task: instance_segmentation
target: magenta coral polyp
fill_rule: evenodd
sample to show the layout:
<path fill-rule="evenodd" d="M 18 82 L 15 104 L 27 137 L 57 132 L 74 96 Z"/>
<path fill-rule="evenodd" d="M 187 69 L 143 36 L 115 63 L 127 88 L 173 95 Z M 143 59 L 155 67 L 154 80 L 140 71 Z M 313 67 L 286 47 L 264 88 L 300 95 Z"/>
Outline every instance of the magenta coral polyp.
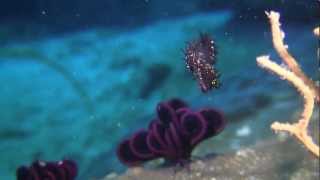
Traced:
<path fill-rule="evenodd" d="M 119 144 L 117 151 L 118 158 L 123 163 L 129 166 L 133 166 L 141 164 L 147 161 L 162 157 L 171 162 L 179 163 L 190 159 L 191 153 L 195 146 L 204 140 L 220 133 L 224 128 L 226 124 L 226 121 L 220 112 L 211 108 L 204 109 L 195 112 L 190 109 L 185 102 L 179 99 L 171 99 L 171 100 L 159 103 L 156 109 L 157 113 L 157 118 L 151 121 L 147 130 L 140 130 L 128 139 L 126 139 Z"/>

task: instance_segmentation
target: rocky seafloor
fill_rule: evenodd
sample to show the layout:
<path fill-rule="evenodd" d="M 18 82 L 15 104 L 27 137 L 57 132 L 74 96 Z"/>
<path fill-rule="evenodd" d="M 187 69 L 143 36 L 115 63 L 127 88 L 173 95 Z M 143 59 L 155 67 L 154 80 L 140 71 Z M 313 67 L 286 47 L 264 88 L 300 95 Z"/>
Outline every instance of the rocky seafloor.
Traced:
<path fill-rule="evenodd" d="M 189 164 L 184 167 L 172 167 L 148 169 L 144 169 L 140 167 L 131 168 L 124 175 L 118 175 L 115 173 L 110 173 L 100 180 L 161 180 L 165 179 L 172 180 L 229 180 L 233 179 L 244 180 L 265 180 L 269 179 L 286 180 L 317 180 L 319 177 L 319 159 L 316 158 L 311 154 L 303 149 L 302 147 L 292 140 L 276 141 L 264 141 L 263 144 L 256 145 L 255 147 L 247 147 L 232 153 L 228 153 L 223 155 L 210 155 L 205 158 L 201 158 L 194 160 Z M 291 148 L 291 152 L 287 150 Z"/>
<path fill-rule="evenodd" d="M 79 164 L 80 172 L 79 179 L 98 179 L 108 174 L 106 178 L 129 179 L 242 179 L 315 179 L 320 176 L 318 172 L 319 162 L 292 138 L 283 134 L 275 135 L 268 126 L 275 120 L 291 121 L 298 118 L 303 103 L 296 90 L 280 79 L 257 67 L 255 60 L 256 56 L 267 53 L 278 60 L 272 48 L 267 20 L 254 23 L 232 21 L 233 14 L 227 10 L 222 12 L 196 14 L 191 16 L 158 22 L 129 32 L 118 31 L 117 29 L 96 29 L 55 38 L 50 37 L 33 41 L 10 43 L 0 47 L 0 81 L 1 85 L 0 92 L 1 125 L 0 130 L 0 177 L 10 180 L 14 179 L 15 169 L 22 164 L 27 164 L 35 159 L 56 160 L 65 157 L 75 159 Z M 229 124 L 222 134 L 203 143 L 194 152 L 194 157 L 189 170 L 151 165 L 144 168 L 131 169 L 123 175 L 119 175 L 126 168 L 116 160 L 115 148 L 119 141 L 141 127 L 145 127 L 154 115 L 156 103 L 174 97 L 185 99 L 193 108 L 209 106 L 222 110 L 225 114 Z M 222 87 L 207 94 L 202 94 L 196 82 L 186 70 L 181 50 L 187 41 L 198 37 L 198 32 L 207 32 L 212 35 L 217 43 L 219 52 L 217 65 L 222 75 Z M 312 34 L 313 24 L 296 25 L 288 23 L 285 27 L 287 43 L 302 67 L 310 77 L 315 78 L 316 41 Z M 315 138 L 319 134 L 315 113 L 314 124 L 311 128 Z"/>

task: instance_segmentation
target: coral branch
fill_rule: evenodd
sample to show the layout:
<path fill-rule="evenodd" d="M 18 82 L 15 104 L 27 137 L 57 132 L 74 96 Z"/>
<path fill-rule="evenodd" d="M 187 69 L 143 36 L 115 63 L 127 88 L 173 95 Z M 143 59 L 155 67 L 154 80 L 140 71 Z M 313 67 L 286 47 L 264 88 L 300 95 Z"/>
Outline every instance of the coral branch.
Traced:
<path fill-rule="evenodd" d="M 294 135 L 297 139 L 303 143 L 308 150 L 318 157 L 319 157 L 319 146 L 313 142 L 312 138 L 307 133 L 309 123 L 313 112 L 315 99 L 319 101 L 319 93 L 315 85 L 301 70 L 298 64 L 295 59 L 291 56 L 287 50 L 287 45 L 283 44 L 284 32 L 280 28 L 280 21 L 279 23 L 280 14 L 276 12 L 272 11 L 266 13 L 270 21 L 273 41 L 274 47 L 283 61 L 287 64 L 289 69 L 282 67 L 274 62 L 270 60 L 268 56 L 263 56 L 257 57 L 257 62 L 259 66 L 272 72 L 294 85 L 304 99 L 304 108 L 300 118 L 298 122 L 292 124 L 275 122 L 271 126 L 271 128 L 276 131 L 286 131 Z"/>
<path fill-rule="evenodd" d="M 298 90 L 304 98 L 305 102 L 304 106 L 304 110 L 301 115 L 304 120 L 301 124 L 304 131 L 305 130 L 306 130 L 310 119 L 312 115 L 314 104 L 314 95 L 313 93 L 308 86 L 306 86 L 302 80 L 292 72 L 271 61 L 268 56 L 259 56 L 261 57 L 257 57 L 257 62 L 260 67 L 267 69 L 275 73 L 281 77 L 283 79 L 285 79 L 293 84 Z"/>
<path fill-rule="evenodd" d="M 265 12 L 269 19 L 271 27 L 272 35 L 273 45 L 275 49 L 283 61 L 286 63 L 290 70 L 303 80 L 312 90 L 313 91 L 317 101 L 320 102 L 320 98 L 319 89 L 303 72 L 294 58 L 287 50 L 288 49 L 288 45 L 284 44 L 283 39 L 284 41 L 285 33 L 280 29 L 281 23 L 279 22 L 280 14 L 277 12 L 273 11 L 267 12 L 268 11 Z"/>
<path fill-rule="evenodd" d="M 259 66 L 275 73 L 283 79 L 285 79 L 293 84 L 297 89 L 303 97 L 305 102 L 303 111 L 301 115 L 301 119 L 297 123 L 291 124 L 286 123 L 284 124 L 278 122 L 274 122 L 271 126 L 272 129 L 276 131 L 286 131 L 291 133 L 298 139 L 314 154 L 319 157 L 319 147 L 313 142 L 311 137 L 307 133 L 307 128 L 313 111 L 314 105 L 314 96 L 313 91 L 311 91 L 309 87 L 297 76 L 292 72 L 284 68 L 270 60 L 268 56 L 261 56 L 257 58 L 257 62 Z"/>
<path fill-rule="evenodd" d="M 304 122 L 302 118 L 298 123 L 293 124 L 274 122 L 270 127 L 276 131 L 286 131 L 291 133 L 306 146 L 307 150 L 308 149 L 314 154 L 318 157 L 319 157 L 319 146 L 313 142 L 312 138 L 307 134 L 307 131 L 302 131 L 302 127 L 300 126 L 304 126 L 299 122 Z"/>
<path fill-rule="evenodd" d="M 318 37 L 320 37 L 320 26 L 318 27 L 316 27 L 313 31 L 314 35 Z"/>

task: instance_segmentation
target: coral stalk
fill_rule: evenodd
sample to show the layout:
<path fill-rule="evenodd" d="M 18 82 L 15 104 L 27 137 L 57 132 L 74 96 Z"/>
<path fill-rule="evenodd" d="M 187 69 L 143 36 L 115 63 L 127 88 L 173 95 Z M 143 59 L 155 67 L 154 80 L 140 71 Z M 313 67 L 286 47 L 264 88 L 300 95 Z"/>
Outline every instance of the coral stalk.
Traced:
<path fill-rule="evenodd" d="M 319 87 L 316 87 L 314 83 L 304 74 L 299 65 L 294 58 L 288 51 L 288 45 L 284 44 L 284 40 L 285 34 L 280 28 L 281 24 L 279 21 L 281 15 L 277 12 L 273 11 L 267 12 L 266 10 L 266 15 L 268 16 L 271 27 L 273 45 L 275 49 L 281 58 L 286 64 L 290 70 L 303 80 L 311 89 L 313 91 L 317 101 L 320 102 L 320 100 Z"/>
<path fill-rule="evenodd" d="M 300 118 L 297 122 L 292 124 L 286 123 L 274 122 L 271 126 L 272 129 L 276 131 L 286 131 L 294 135 L 299 141 L 303 143 L 308 150 L 318 157 L 319 157 L 319 145 L 315 144 L 312 139 L 308 134 L 308 126 L 313 112 L 315 99 L 319 102 L 319 90 L 317 86 L 306 76 L 300 68 L 299 65 L 293 57 L 287 50 L 288 46 L 284 44 L 283 40 L 285 35 L 279 26 L 281 25 L 279 21 L 280 15 L 279 13 L 272 11 L 270 12 L 265 12 L 269 19 L 271 25 L 272 37 L 274 47 L 281 58 L 288 66 L 288 69 L 277 64 L 269 59 L 269 56 L 263 56 L 257 57 L 257 62 L 259 66 L 270 71 L 275 73 L 283 79 L 288 81 L 294 85 L 304 99 L 304 108 Z"/>
<path fill-rule="evenodd" d="M 319 157 L 319 147 L 314 143 L 312 139 L 307 133 L 307 128 L 313 111 L 314 105 L 314 94 L 308 86 L 297 76 L 292 72 L 284 68 L 270 60 L 268 56 L 261 56 L 257 58 L 257 62 L 260 67 L 267 69 L 275 73 L 283 79 L 285 79 L 290 82 L 296 87 L 303 97 L 305 102 L 304 105 L 304 109 L 301 115 L 301 119 L 297 123 L 291 124 L 286 123 L 284 124 L 278 122 L 274 122 L 271 126 L 272 129 L 276 131 L 286 131 L 293 134 L 296 138 L 300 140 L 312 153 Z"/>

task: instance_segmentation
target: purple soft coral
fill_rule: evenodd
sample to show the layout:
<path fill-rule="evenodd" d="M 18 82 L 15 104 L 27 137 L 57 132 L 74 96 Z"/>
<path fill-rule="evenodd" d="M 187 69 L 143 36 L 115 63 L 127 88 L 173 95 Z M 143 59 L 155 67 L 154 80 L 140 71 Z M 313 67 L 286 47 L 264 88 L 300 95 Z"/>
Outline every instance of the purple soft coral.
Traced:
<path fill-rule="evenodd" d="M 17 176 L 17 180 L 74 180 L 77 174 L 77 167 L 76 163 L 71 160 L 62 160 L 64 161 L 52 162 L 36 161 L 31 164 L 31 166 L 27 167 L 26 166 L 22 166 L 18 168 L 16 174 Z"/>
<path fill-rule="evenodd" d="M 162 157 L 169 161 L 178 163 L 189 159 L 192 151 L 196 145 L 205 139 L 216 135 L 224 129 L 226 122 L 221 113 L 214 109 L 210 108 L 199 110 L 201 111 L 194 112 L 189 108 L 186 103 L 179 99 L 172 99 L 168 101 L 159 103 L 156 109 L 157 113 L 157 118 L 151 121 L 147 130 L 140 130 L 131 137 L 121 142 L 118 147 L 117 154 L 121 162 L 129 166 L 133 166 L 138 165 L 150 160 Z"/>
<path fill-rule="evenodd" d="M 186 103 L 179 99 L 172 99 L 168 101 L 159 103 L 156 109 L 157 113 L 157 118 L 151 121 L 147 130 L 140 130 L 128 139 L 122 141 L 118 147 L 117 154 L 121 162 L 129 166 L 133 166 L 138 165 L 150 160 L 162 157 L 169 161 L 177 163 L 190 159 L 191 153 L 195 146 L 203 140 L 219 134 L 224 129 L 226 122 L 221 113 L 214 109 L 210 108 L 199 110 L 201 111 L 194 112 L 189 108 Z"/>

